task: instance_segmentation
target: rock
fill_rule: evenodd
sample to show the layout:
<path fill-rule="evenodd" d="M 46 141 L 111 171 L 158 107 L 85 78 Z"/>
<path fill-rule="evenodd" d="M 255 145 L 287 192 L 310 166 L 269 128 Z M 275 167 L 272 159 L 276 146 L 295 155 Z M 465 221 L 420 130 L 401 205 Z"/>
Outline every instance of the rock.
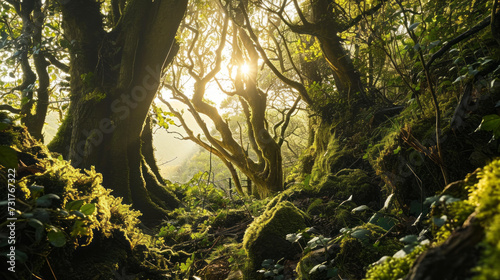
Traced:
<path fill-rule="evenodd" d="M 271 259 L 277 261 L 284 257 L 291 258 L 300 251 L 291 243 L 285 239 L 286 235 L 290 233 L 294 233 L 306 227 L 305 220 L 306 214 L 301 211 L 289 201 L 281 202 L 279 197 L 274 199 L 267 205 L 264 213 L 260 216 L 250 225 L 245 234 L 243 242 L 248 258 L 247 267 L 245 275 L 246 279 L 259 279 L 263 276 L 255 272 L 260 269 L 264 259 Z"/>

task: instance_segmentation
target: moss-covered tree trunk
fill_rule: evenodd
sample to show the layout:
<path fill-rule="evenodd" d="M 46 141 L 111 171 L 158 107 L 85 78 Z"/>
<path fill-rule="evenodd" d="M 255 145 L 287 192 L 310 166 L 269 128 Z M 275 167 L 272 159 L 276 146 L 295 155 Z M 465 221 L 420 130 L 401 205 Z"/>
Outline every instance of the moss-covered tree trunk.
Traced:
<path fill-rule="evenodd" d="M 365 85 L 362 81 L 360 73 L 351 60 L 349 52 L 344 48 L 342 39 L 340 34 L 359 23 L 363 16 L 359 15 L 358 17 L 347 20 L 341 15 L 345 12 L 339 10 L 340 6 L 331 0 L 313 0 L 309 2 L 311 6 L 310 20 L 306 19 L 306 14 L 300 9 L 297 1 L 294 2 L 301 24 L 295 24 L 287 23 L 291 30 L 300 34 L 308 34 L 314 36 L 318 41 L 325 59 L 330 67 L 333 71 L 335 85 L 343 100 L 348 102 L 351 105 L 363 106 L 370 105 L 372 101 L 366 94 Z M 378 11 L 382 6 L 383 0 L 372 8 L 362 13 L 365 15 L 371 15 Z M 281 14 L 281 18 L 286 21 L 285 17 Z"/>
<path fill-rule="evenodd" d="M 97 171 L 102 173 L 105 186 L 114 190 L 114 194 L 123 197 L 125 202 L 133 204 L 134 208 L 141 210 L 146 220 L 157 220 L 163 218 L 164 208 L 175 207 L 178 202 L 174 196 L 164 189 L 158 179 L 159 174 L 156 165 L 152 163 L 150 123 L 146 121 L 150 107 L 160 83 L 161 72 L 174 56 L 177 48 L 175 35 L 186 8 L 187 0 L 130 1 L 118 22 L 110 32 L 104 30 L 99 1 L 89 0 L 87 1 L 69 1 L 62 5 L 64 31 L 67 38 L 73 44 L 70 50 L 71 58 L 71 101 L 69 111 L 55 138 L 49 147 L 61 153 L 76 166 L 87 168 L 94 164 Z"/>
<path fill-rule="evenodd" d="M 335 84 L 339 92 L 349 101 L 353 100 L 366 102 L 365 90 L 358 71 L 354 66 L 349 53 L 344 49 L 342 40 L 337 33 L 344 31 L 334 10 L 334 3 L 330 0 L 316 0 L 311 2 L 313 14 L 314 30 L 315 35 L 319 42 L 324 56 L 330 67 L 334 73 Z"/>

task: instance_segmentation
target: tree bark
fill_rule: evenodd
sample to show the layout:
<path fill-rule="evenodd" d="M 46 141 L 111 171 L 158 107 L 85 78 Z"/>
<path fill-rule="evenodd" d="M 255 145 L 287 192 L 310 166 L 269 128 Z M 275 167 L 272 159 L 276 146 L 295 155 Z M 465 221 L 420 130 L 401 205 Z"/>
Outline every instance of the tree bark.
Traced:
<path fill-rule="evenodd" d="M 133 207 L 143 212 L 143 221 L 158 222 L 165 216 L 165 208 L 175 208 L 179 203 L 175 196 L 163 187 L 152 153 L 150 130 L 150 123 L 146 121 L 150 107 L 160 83 L 161 74 L 165 66 L 171 62 L 176 51 L 175 35 L 187 5 L 187 0 L 173 1 L 145 1 L 137 0 L 129 2 L 118 25 L 110 32 L 104 32 L 100 10 L 100 1 L 70 1 L 62 5 L 63 25 L 67 38 L 74 43 L 70 51 L 71 99 L 69 111 L 50 148 L 61 153 L 77 167 L 87 168 L 94 164 L 97 171 L 103 173 L 103 185 L 114 190 L 113 194 L 124 197 L 124 202 L 132 203 Z"/>

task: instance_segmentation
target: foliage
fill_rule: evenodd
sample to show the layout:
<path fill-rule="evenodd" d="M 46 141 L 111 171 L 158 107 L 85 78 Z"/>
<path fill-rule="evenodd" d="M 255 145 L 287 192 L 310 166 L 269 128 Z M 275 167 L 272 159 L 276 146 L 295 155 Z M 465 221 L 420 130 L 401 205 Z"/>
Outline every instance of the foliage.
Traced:
<path fill-rule="evenodd" d="M 409 271 L 413 263 L 420 254 L 425 251 L 425 247 L 420 246 L 412 252 L 400 258 L 390 257 L 384 257 L 377 262 L 368 269 L 366 275 L 364 279 L 369 280 L 391 280 L 403 278 Z"/>
<path fill-rule="evenodd" d="M 496 114 L 491 114 L 493 115 L 488 115 L 484 116 L 480 125 L 477 129 L 478 130 L 482 130 L 489 131 L 493 134 L 492 139 L 493 140 L 497 140 L 500 136 L 500 116 Z"/>
<path fill-rule="evenodd" d="M 197 172 L 187 183 L 183 184 L 178 183 L 170 184 L 169 187 L 179 194 L 179 195 L 188 208 L 195 208 L 199 206 L 202 209 L 209 209 L 213 212 L 225 207 L 229 200 L 225 190 L 218 187 L 211 181 L 208 172 Z"/>
<path fill-rule="evenodd" d="M 256 272 L 261 273 L 262 273 L 265 279 L 281 280 L 285 279 L 282 273 L 283 271 L 283 265 L 279 264 L 279 262 L 274 264 L 274 260 L 270 259 L 265 259 L 262 263 L 262 269 L 261 269 Z"/>
<path fill-rule="evenodd" d="M 500 276 L 499 271 L 496 265 L 500 260 L 500 229 L 499 225 L 500 219 L 500 160 L 495 160 L 480 171 L 478 177 L 480 178 L 478 183 L 470 187 L 470 196 L 469 201 L 476 206 L 477 215 L 485 229 L 485 235 L 484 243 L 485 249 L 478 266 L 475 270 L 478 272 L 476 279 L 495 279 Z"/>

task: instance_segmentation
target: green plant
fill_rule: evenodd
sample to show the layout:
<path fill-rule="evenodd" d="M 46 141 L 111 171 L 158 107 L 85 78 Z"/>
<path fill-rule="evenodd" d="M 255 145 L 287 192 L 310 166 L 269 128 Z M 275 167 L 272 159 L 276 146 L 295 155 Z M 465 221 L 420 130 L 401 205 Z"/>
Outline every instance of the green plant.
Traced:
<path fill-rule="evenodd" d="M 263 276 L 267 279 L 279 280 L 283 280 L 284 279 L 284 275 L 282 274 L 284 269 L 284 266 L 278 263 L 282 260 L 275 263 L 274 264 L 274 260 L 270 259 L 265 259 L 262 263 L 262 269 L 261 269 L 256 272 L 263 274 Z"/>
<path fill-rule="evenodd" d="M 481 123 L 477 129 L 475 130 L 477 131 L 482 130 L 486 131 L 490 131 L 492 134 L 492 141 L 497 139 L 500 138 L 500 116 L 496 114 L 490 114 L 492 115 L 487 115 L 483 117 Z M 500 150 L 500 145 L 499 147 L 499 152 Z"/>
<path fill-rule="evenodd" d="M 195 259 L 195 254 L 191 254 L 190 258 L 187 259 L 185 263 L 180 263 L 178 266 L 178 270 L 179 268 L 180 272 L 185 274 L 188 275 L 194 263 Z"/>

